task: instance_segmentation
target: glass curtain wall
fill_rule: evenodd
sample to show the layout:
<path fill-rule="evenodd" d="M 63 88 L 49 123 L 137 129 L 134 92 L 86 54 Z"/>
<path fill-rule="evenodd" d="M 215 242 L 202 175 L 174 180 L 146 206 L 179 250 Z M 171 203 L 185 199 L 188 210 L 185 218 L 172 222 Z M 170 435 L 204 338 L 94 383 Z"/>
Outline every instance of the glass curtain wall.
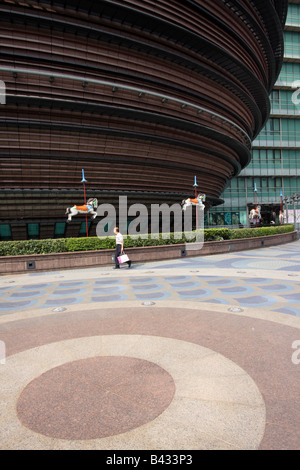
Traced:
<path fill-rule="evenodd" d="M 252 160 L 249 166 L 230 182 L 227 188 L 220 197 L 224 200 L 224 204 L 211 209 L 205 218 L 206 226 L 249 226 L 248 215 L 249 211 L 257 204 L 262 207 L 263 224 L 267 225 L 271 223 L 271 213 L 276 212 L 276 223 L 279 223 L 279 211 L 283 207 L 285 216 L 288 216 L 288 222 L 294 223 L 294 215 L 296 215 L 296 227 L 300 230 L 300 202 L 296 203 L 296 212 L 293 205 L 281 205 L 281 197 L 289 197 L 295 194 L 300 195 L 300 0 L 298 4 L 290 2 L 284 35 L 285 42 L 284 62 L 278 79 L 270 96 L 271 102 L 271 115 L 265 127 L 253 143 L 252 150 Z"/>

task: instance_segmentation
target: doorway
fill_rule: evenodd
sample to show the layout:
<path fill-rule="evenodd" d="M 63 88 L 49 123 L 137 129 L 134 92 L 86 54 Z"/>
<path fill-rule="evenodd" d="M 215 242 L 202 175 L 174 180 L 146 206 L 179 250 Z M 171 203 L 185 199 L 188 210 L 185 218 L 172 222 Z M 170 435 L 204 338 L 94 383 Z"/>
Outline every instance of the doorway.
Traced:
<path fill-rule="evenodd" d="M 269 226 L 270 225 L 279 224 L 279 222 L 280 204 L 258 204 L 261 208 L 261 217 L 262 217 L 261 221 L 259 225 Z M 255 210 L 255 205 L 253 204 L 249 204 L 248 207 L 248 213 L 254 208 Z"/>

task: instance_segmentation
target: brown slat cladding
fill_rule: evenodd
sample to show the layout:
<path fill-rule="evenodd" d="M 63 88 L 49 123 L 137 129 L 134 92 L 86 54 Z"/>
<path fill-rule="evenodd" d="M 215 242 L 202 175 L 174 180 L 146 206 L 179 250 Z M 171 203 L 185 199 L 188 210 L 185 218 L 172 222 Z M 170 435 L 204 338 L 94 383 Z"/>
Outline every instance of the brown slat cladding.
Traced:
<path fill-rule="evenodd" d="M 85 169 L 89 190 L 106 201 L 112 201 L 120 193 L 139 198 L 149 204 L 153 201 L 174 202 L 190 194 L 195 175 L 200 189 L 207 194 L 207 207 L 217 201 L 229 180 L 249 163 L 250 144 L 266 121 L 269 111 L 268 95 L 280 63 L 282 18 L 277 17 L 277 12 L 283 12 L 285 0 L 278 0 L 276 6 L 268 0 L 271 17 L 267 17 L 267 8 L 258 0 L 198 0 L 182 2 L 178 0 L 138 0 L 98 2 L 91 0 L 79 4 L 79 0 L 25 0 L 0 0 L 0 79 L 6 83 L 6 105 L 1 107 L 0 146 L 1 197 L 9 204 L 10 190 L 17 206 L 23 200 L 23 216 L 10 208 L 0 215 L 0 221 L 16 218 L 12 237 L 20 238 L 22 230 L 15 227 L 20 218 L 46 219 L 50 208 L 54 206 L 53 217 L 61 218 L 63 209 L 70 201 L 64 191 L 77 191 L 81 186 L 81 169 Z M 40 236 L 50 237 L 53 230 L 53 221 L 43 225 Z M 79 222 L 67 229 L 66 236 L 77 235 Z"/>

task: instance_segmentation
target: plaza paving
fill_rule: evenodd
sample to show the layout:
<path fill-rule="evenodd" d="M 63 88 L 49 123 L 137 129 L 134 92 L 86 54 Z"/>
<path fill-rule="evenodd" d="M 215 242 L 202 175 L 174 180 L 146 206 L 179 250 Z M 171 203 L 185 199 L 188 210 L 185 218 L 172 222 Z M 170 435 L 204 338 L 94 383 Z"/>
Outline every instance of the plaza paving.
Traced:
<path fill-rule="evenodd" d="M 0 277 L 0 339 L 6 348 L 6 359 L 0 366 L 0 449 L 90 449 L 121 450 L 258 449 L 300 449 L 300 351 L 300 306 L 300 240 L 283 246 L 219 255 L 138 264 L 117 270 L 107 267 L 35 273 Z"/>

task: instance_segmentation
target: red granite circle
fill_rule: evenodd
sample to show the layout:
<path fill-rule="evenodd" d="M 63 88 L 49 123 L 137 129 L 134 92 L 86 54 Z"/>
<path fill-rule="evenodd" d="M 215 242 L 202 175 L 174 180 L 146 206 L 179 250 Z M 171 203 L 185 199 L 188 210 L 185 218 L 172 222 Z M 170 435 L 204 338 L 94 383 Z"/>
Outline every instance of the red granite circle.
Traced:
<path fill-rule="evenodd" d="M 104 356 L 79 360 L 51 369 L 28 384 L 22 392 L 17 403 L 17 414 L 23 425 L 35 432 L 54 438 L 73 440 L 84 440 L 107 437 L 126 432 L 153 420 L 165 410 L 172 401 L 175 391 L 175 384 L 170 374 L 159 366 L 151 362 L 131 357 L 108 357 Z"/>

